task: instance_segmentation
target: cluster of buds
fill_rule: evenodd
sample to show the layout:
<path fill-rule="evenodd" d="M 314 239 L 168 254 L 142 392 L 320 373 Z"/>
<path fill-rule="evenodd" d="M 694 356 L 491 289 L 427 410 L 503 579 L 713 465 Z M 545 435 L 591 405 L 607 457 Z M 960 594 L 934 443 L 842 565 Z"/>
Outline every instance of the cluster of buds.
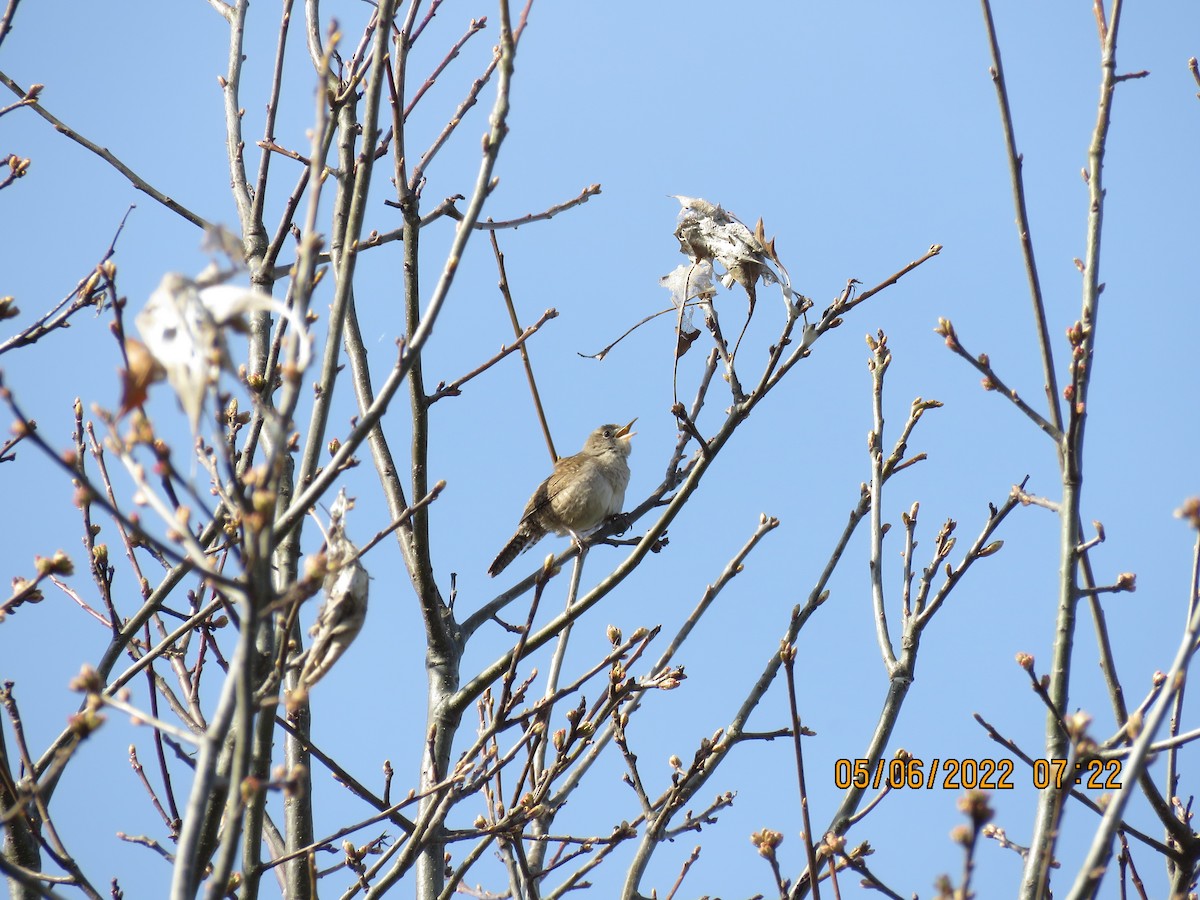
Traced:
<path fill-rule="evenodd" d="M 845 855 L 846 843 L 844 836 L 829 832 L 824 837 L 822 841 L 816 848 L 816 855 L 818 859 L 823 859 L 840 855 Z"/>
<path fill-rule="evenodd" d="M 986 791 L 970 790 L 958 800 L 958 809 L 968 816 L 976 829 L 980 828 L 991 820 L 994 816 L 994 812 L 989 803 L 989 795 Z"/>
<path fill-rule="evenodd" d="M 1192 528 L 1200 531 L 1200 497 L 1192 497 L 1185 501 L 1181 507 L 1175 511 L 1174 515 L 1178 518 L 1186 520 Z"/>
<path fill-rule="evenodd" d="M 765 828 L 760 831 L 751 834 L 750 839 L 760 855 L 767 859 L 774 858 L 776 850 L 783 840 L 784 834 Z"/>
<path fill-rule="evenodd" d="M 31 164 L 31 159 L 20 157 L 15 154 L 10 154 L 5 161 L 10 171 L 4 182 L 6 184 L 24 176 L 27 172 Z"/>
<path fill-rule="evenodd" d="M 54 575 L 71 576 L 74 571 L 74 566 L 70 559 L 63 551 L 59 550 L 54 553 L 52 557 L 35 556 L 35 567 L 39 575 L 44 576 Z"/>
<path fill-rule="evenodd" d="M 101 694 L 104 688 L 104 683 L 98 672 L 89 665 L 85 664 L 77 676 L 68 684 L 71 690 L 85 693 L 87 698 L 82 710 L 68 718 L 68 728 L 81 740 L 87 737 L 104 723 L 105 717 L 99 711 L 103 705 Z"/>
<path fill-rule="evenodd" d="M 937 327 L 934 328 L 935 333 L 943 337 L 948 348 L 952 350 L 956 350 L 960 347 L 955 330 L 950 320 L 943 317 L 939 317 Z"/>

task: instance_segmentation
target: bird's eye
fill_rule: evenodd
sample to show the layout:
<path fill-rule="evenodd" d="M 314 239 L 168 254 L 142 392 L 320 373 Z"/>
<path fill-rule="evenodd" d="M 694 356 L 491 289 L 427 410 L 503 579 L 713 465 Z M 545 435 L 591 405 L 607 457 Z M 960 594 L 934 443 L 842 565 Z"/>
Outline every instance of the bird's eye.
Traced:
<path fill-rule="evenodd" d="M 613 436 L 611 429 L 605 429 L 604 432 L 604 437 L 609 438 Z"/>

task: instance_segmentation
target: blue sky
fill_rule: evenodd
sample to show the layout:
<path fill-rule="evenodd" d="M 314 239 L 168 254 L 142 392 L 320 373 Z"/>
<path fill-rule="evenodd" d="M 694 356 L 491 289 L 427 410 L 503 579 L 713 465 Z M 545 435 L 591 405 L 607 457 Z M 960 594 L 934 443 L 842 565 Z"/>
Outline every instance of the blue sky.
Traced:
<path fill-rule="evenodd" d="M 679 658 L 690 676 L 680 691 L 652 699 L 635 735 L 644 766 L 665 781 L 669 754 L 684 757 L 728 720 L 816 579 L 869 471 L 865 437 L 872 424 L 865 334 L 885 330 L 894 355 L 885 394 L 888 447 L 915 396 L 941 399 L 909 444 L 931 458 L 891 483 L 883 511 L 888 522 L 921 501 L 921 559 L 943 519 L 954 517 L 965 545 L 1016 481 L 1053 500 L 1060 493 L 1053 445 L 946 349 L 932 330 L 941 315 L 1033 405 L 1045 404 L 982 18 L 974 4 L 793 4 L 789 3 L 536 3 L 518 54 L 510 129 L 487 214 L 499 220 L 541 210 L 599 182 L 603 192 L 582 207 L 499 236 L 515 298 L 525 322 L 552 306 L 561 313 L 530 346 L 559 453 L 574 452 L 595 425 L 638 417 L 628 507 L 657 485 L 673 444 L 671 326 L 666 316 L 639 330 L 601 362 L 582 359 L 668 300 L 657 279 L 682 261 L 673 235 L 680 193 L 719 202 L 749 223 L 762 216 L 797 289 L 825 308 L 851 276 L 871 286 L 939 242 L 942 254 L 851 314 L 749 419 L 670 534 L 671 542 L 575 629 L 576 672 L 603 650 L 605 625 L 676 627 L 766 512 L 782 520 L 723 594 Z M 1171 512 L 1197 490 L 1194 335 L 1200 103 L 1186 61 L 1200 50 L 1194 4 L 1127 4 L 1117 69 L 1152 73 L 1118 88 L 1105 168 L 1107 193 L 1098 352 L 1088 418 L 1084 518 L 1103 521 L 1108 539 L 1092 556 L 1101 582 L 1136 571 L 1139 591 L 1104 600 L 1128 699 L 1137 702 L 1174 653 L 1187 598 L 1193 535 Z M 210 219 L 234 225 L 217 76 L 225 69 L 226 23 L 204 3 L 69 6 L 25 2 L 0 53 L 0 68 L 21 84 L 44 83 L 44 106 L 182 203 Z M 1058 522 L 1049 511 L 1018 509 L 1003 527 L 1004 552 L 980 564 L 927 632 L 908 706 L 892 742 L 923 758 L 1004 758 L 970 717 L 978 711 L 1033 754 L 1041 747 L 1044 715 L 1013 655 L 1032 652 L 1044 672 L 1053 639 Z M 0 294 L 15 296 L 23 316 L 0 324 L 0 341 L 65 296 L 103 253 L 129 203 L 136 203 L 114 257 L 131 310 L 138 310 L 165 271 L 197 272 L 205 263 L 197 230 L 140 193 L 111 168 L 24 109 L 0 118 L 0 151 L 33 159 L 29 175 L 1 193 Z M 1090 3 L 1011 2 L 996 9 L 1051 334 L 1064 374 L 1067 327 L 1078 318 L 1087 192 L 1080 175 L 1095 118 L 1100 59 Z M 460 609 L 473 610 L 564 542 L 538 548 L 493 584 L 484 571 L 549 465 L 515 358 L 432 409 L 434 477 L 449 484 L 433 511 L 435 569 L 445 592 L 455 571 Z M 370 780 L 390 758 L 401 780 L 414 772 L 424 693 L 420 623 L 395 545 L 386 541 L 365 560 L 374 578 L 369 628 L 315 694 L 316 741 Z M 799 637 L 801 716 L 819 735 L 805 744 L 814 823 L 821 829 L 837 805 L 833 761 L 861 755 L 887 686 L 871 620 L 865 532 L 852 543 L 825 606 Z M 153 896 L 167 868 L 111 834 L 161 832 L 123 760 L 130 741 L 149 755 L 148 735 L 115 720 L 88 742 L 56 801 L 63 836 L 100 881 L 117 875 L 130 896 Z M 781 830 L 786 873 L 802 869 L 792 751 L 780 741 L 736 752 L 702 795 L 737 789 L 739 799 L 699 841 L 706 847 L 681 896 L 770 894 L 768 871 L 746 838 L 762 826 Z M 0 679 L 14 681 L 34 747 L 52 739 L 76 704 L 66 681 L 102 648 L 105 636 L 62 592 L 0 624 Z M 82 314 L 70 329 L 0 358 L 6 383 L 58 447 L 70 442 L 71 400 L 116 407 L 120 358 L 104 317 Z M 956 791 L 893 795 L 849 835 L 876 848 L 871 868 L 900 894 L 928 893 L 937 874 L 958 871 Z M 6 519 L 3 573 L 28 575 L 34 554 L 81 551 L 71 485 L 25 447 L 0 473 Z M 431 385 L 471 370 L 510 336 L 486 238 L 476 236 L 424 361 Z M 428 144 L 488 57 L 496 35 L 494 9 L 446 2 L 415 53 L 414 73 L 434 65 L 474 15 L 490 19 L 410 120 L 416 148 Z M 404 323 L 397 302 L 400 244 L 362 254 L 356 296 L 376 373 L 389 368 Z M 429 174 L 425 205 L 471 187 L 491 88 Z M 254 4 L 243 91 L 247 135 L 259 137 L 278 9 Z M 313 74 L 297 44 L 276 137 L 303 150 L 314 104 Z M 1073 705 L 1095 714 L 1097 737 L 1113 727 L 1085 618 L 1080 622 Z M 606 790 L 567 809 L 597 831 L 634 814 L 611 762 Z M 365 449 L 346 486 L 361 498 L 350 525 L 370 536 L 387 521 Z M 1020 766 L 1015 790 L 994 795 L 998 822 L 1018 844 L 1028 842 L 1034 791 Z M 979 851 L 979 896 L 1008 896 L 1020 875 L 1016 856 L 989 843 Z M 779 303 L 767 289 L 739 360 L 761 360 L 783 321 Z M 1068 810 L 1060 858 L 1072 877 L 1094 820 L 1078 805 Z M 453 233 L 445 220 L 422 234 L 427 293 Z M 399 227 L 384 176 L 372 192 L 366 230 Z M 652 870 L 661 897 L 696 840 L 681 839 Z M 325 4 L 353 45 L 370 7 L 346 2 Z M 765 732 L 786 723 L 786 695 L 773 689 L 750 725 Z M 100 824 L 84 824 L 68 797 L 86 786 L 102 792 Z M 266 221 L 275 222 L 297 173 L 279 158 Z M 488 661 L 506 645 L 498 628 L 469 649 L 466 667 Z M 329 827 L 364 812 L 327 785 Z M 893 611 L 899 589 L 899 528 L 884 549 Z M 183 420 L 165 384 L 150 402 L 155 421 Z M 1144 850 L 1135 858 L 1154 895 L 1162 893 L 1162 866 Z M 598 547 L 584 578 L 598 579 L 620 552 Z M 701 350 L 680 361 L 685 396 L 700 374 Z M 740 327 L 744 296 L 726 293 L 721 316 Z M 402 401 L 387 426 L 395 447 L 407 442 Z M 335 405 L 334 433 L 355 414 L 348 392 Z M 702 428 L 720 421 L 716 397 Z M 94 591 L 82 569 L 71 584 Z"/>

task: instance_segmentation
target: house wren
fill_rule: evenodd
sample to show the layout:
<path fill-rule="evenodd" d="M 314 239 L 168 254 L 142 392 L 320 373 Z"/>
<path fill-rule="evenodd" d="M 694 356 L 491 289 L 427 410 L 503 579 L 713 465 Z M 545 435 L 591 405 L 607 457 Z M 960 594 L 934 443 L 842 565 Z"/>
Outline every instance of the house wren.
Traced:
<path fill-rule="evenodd" d="M 494 578 L 519 555 L 551 531 L 560 535 L 569 534 L 582 550 L 582 534 L 594 529 L 610 516 L 621 512 L 630 475 L 627 459 L 631 451 L 632 426 L 636 419 L 624 426 L 606 424 L 592 432 L 580 453 L 557 460 L 553 472 L 537 489 L 528 502 L 516 532 L 489 567 L 488 574 Z"/>

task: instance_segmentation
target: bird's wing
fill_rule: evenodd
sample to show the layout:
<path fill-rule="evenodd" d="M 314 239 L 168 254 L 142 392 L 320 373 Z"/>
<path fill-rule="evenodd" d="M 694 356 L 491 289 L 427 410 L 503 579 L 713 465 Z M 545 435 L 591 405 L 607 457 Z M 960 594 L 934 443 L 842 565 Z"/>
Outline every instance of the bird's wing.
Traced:
<path fill-rule="evenodd" d="M 539 485 L 527 503 L 519 524 L 527 523 L 544 509 L 548 508 L 552 498 L 557 493 L 561 483 L 561 478 L 556 483 L 556 476 L 558 472 L 558 467 L 556 463 L 556 470 Z"/>
<path fill-rule="evenodd" d="M 546 509 L 552 513 L 550 521 L 542 523 L 549 529 L 564 535 L 568 530 L 587 531 L 600 524 L 608 514 L 613 498 L 613 486 L 596 460 L 590 457 L 575 460 L 569 471 L 564 467 L 556 467 L 556 471 L 546 480 L 531 499 L 526 515 L 531 515 Z"/>

